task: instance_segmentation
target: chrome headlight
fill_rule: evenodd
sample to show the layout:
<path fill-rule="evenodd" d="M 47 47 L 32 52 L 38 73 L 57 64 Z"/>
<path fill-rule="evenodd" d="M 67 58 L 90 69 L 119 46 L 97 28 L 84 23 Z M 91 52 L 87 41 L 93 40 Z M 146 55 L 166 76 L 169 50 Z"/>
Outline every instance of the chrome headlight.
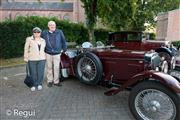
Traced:
<path fill-rule="evenodd" d="M 94 46 L 89 42 L 85 42 L 82 44 L 82 48 L 92 48 Z"/>
<path fill-rule="evenodd" d="M 151 59 L 151 63 L 152 69 L 154 69 L 155 70 L 158 66 L 159 68 L 159 66 L 161 62 L 160 57 L 158 55 L 154 55 Z"/>
<path fill-rule="evenodd" d="M 168 67 L 169 69 L 168 65 L 168 62 L 167 61 L 163 61 L 161 67 L 161 71 L 165 73 L 168 73 Z"/>
<path fill-rule="evenodd" d="M 158 70 L 157 66 L 158 67 L 159 67 L 161 62 L 160 55 L 159 57 L 158 53 L 154 52 L 148 52 L 150 53 L 146 53 L 145 56 L 145 62 L 149 64 L 150 64 L 151 69 L 159 71 Z"/>

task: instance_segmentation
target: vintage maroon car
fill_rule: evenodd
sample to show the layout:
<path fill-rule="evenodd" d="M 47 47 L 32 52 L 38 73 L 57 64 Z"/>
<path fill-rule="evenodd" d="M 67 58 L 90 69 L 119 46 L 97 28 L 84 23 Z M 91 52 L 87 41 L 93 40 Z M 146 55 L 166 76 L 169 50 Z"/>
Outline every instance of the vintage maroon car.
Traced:
<path fill-rule="evenodd" d="M 136 50 L 145 51 L 154 50 L 159 53 L 160 56 L 165 58 L 169 65 L 170 70 L 175 68 L 175 56 L 177 53 L 177 52 L 176 48 L 172 45 L 170 41 L 160 40 L 149 40 L 149 37 L 143 37 L 145 36 L 143 32 L 135 31 L 123 31 L 121 32 L 113 32 L 109 34 L 108 43 L 113 45 L 117 48 L 129 50 Z"/>
<path fill-rule="evenodd" d="M 79 48 L 76 50 L 67 50 L 66 54 L 62 53 L 61 60 L 62 76 L 67 77 L 70 75 L 75 76 L 83 83 L 93 85 L 97 84 L 107 86 L 113 86 L 109 91 L 105 92 L 106 95 L 114 95 L 123 90 L 131 90 L 129 101 L 129 106 L 132 113 L 137 120 L 143 119 L 144 120 L 176 120 L 174 119 L 180 120 L 180 81 L 169 75 L 159 71 L 167 71 L 167 62 L 161 60 L 161 59 L 157 53 L 153 51 L 146 52 L 142 51 L 130 50 L 122 50 L 114 48 L 110 46 L 104 46 L 106 47 L 86 48 L 87 49 Z"/>

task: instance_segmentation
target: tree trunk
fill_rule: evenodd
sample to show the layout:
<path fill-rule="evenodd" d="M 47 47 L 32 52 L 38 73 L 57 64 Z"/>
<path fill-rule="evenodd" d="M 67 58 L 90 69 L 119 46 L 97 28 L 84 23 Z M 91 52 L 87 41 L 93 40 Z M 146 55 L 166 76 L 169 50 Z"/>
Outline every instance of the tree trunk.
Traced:
<path fill-rule="evenodd" d="M 95 40 L 94 33 L 94 29 L 88 29 L 89 39 L 90 42 L 94 45 L 95 45 Z"/>

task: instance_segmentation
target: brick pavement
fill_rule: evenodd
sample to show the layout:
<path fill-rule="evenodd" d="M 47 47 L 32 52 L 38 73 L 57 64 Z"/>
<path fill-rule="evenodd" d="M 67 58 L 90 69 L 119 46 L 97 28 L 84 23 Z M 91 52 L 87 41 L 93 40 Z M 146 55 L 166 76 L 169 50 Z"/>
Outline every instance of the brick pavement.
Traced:
<path fill-rule="evenodd" d="M 62 87 L 57 87 L 55 86 L 51 88 L 47 88 L 45 83 L 42 91 L 31 92 L 23 83 L 25 75 L 25 66 L 18 66 L 20 67 L 1 69 L 0 72 L 0 119 L 3 120 L 14 119 L 28 119 L 49 120 L 47 119 L 56 120 L 134 120 L 134 119 L 129 110 L 128 104 L 128 100 L 129 92 L 125 91 L 115 96 L 108 97 L 103 94 L 107 89 L 100 86 L 90 86 L 80 83 L 77 79 L 73 78 L 68 79 L 64 81 Z"/>

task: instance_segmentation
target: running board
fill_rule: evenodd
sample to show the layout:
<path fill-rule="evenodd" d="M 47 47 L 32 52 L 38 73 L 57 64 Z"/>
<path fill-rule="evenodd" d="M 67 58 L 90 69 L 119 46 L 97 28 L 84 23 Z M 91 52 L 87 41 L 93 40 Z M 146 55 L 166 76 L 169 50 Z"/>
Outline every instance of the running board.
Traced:
<path fill-rule="evenodd" d="M 104 93 L 106 96 L 110 96 L 115 95 L 121 91 L 121 89 L 119 88 L 113 88 L 109 90 Z"/>

